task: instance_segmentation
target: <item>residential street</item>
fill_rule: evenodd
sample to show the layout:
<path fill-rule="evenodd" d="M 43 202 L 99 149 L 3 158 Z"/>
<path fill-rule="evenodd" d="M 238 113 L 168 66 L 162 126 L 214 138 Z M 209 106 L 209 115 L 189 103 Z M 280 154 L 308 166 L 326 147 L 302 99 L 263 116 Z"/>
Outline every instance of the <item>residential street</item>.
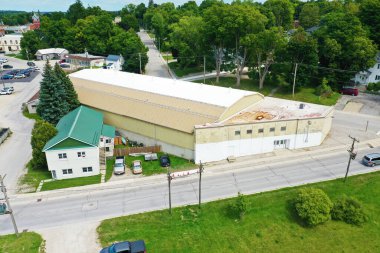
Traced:
<path fill-rule="evenodd" d="M 145 68 L 145 74 L 147 75 L 161 77 L 168 78 L 172 78 L 172 77 L 169 72 L 168 69 L 167 65 L 163 58 L 160 56 L 159 51 L 154 44 L 152 39 L 149 36 L 146 31 L 142 30 L 141 29 L 139 33 L 138 31 L 138 35 L 142 41 L 149 50 L 147 54 L 149 59 L 147 64 Z"/>

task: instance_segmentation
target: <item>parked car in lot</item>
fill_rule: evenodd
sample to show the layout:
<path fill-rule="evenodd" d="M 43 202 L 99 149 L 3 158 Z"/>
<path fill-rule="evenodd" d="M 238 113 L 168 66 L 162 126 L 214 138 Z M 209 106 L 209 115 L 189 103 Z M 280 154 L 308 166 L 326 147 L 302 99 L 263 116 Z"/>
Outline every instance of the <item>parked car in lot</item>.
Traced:
<path fill-rule="evenodd" d="M 341 90 L 341 94 L 356 96 L 359 94 L 359 91 L 357 87 L 355 86 L 343 86 Z"/>
<path fill-rule="evenodd" d="M 3 69 L 11 69 L 14 67 L 12 65 L 6 64 L 4 66 L 3 64 Z"/>
<path fill-rule="evenodd" d="M 8 73 L 8 74 L 15 75 L 19 73 L 19 70 L 15 69 L 9 72 Z"/>
<path fill-rule="evenodd" d="M 141 174 L 142 172 L 142 164 L 140 160 L 136 160 L 132 162 L 132 170 L 133 174 Z"/>
<path fill-rule="evenodd" d="M 120 175 L 125 173 L 124 156 L 117 156 L 115 160 L 114 169 L 114 174 L 116 175 Z"/>
<path fill-rule="evenodd" d="M 0 58 L 0 63 L 4 63 L 8 62 L 8 59 L 4 58 Z"/>
<path fill-rule="evenodd" d="M 1 89 L 0 91 L 0 95 L 9 95 L 13 93 L 9 90 L 7 90 Z"/>
<path fill-rule="evenodd" d="M 30 61 L 26 63 L 28 64 L 26 65 L 31 66 L 35 66 L 35 63 Z"/>
<path fill-rule="evenodd" d="M 70 68 L 70 64 L 65 63 L 61 63 L 60 66 L 62 68 Z"/>
<path fill-rule="evenodd" d="M 364 165 L 374 167 L 376 165 L 380 165 L 380 153 L 370 153 L 372 154 L 368 154 L 363 157 L 362 162 Z"/>
<path fill-rule="evenodd" d="M 170 159 L 168 155 L 162 155 L 159 160 L 160 161 L 160 165 L 163 167 L 169 167 L 170 165 Z"/>
<path fill-rule="evenodd" d="M 14 91 L 14 87 L 12 86 L 8 87 L 3 88 L 3 90 L 9 90 L 12 94 Z"/>
<path fill-rule="evenodd" d="M 144 240 L 140 240 L 132 242 L 126 241 L 112 244 L 111 246 L 104 248 L 99 252 L 102 253 L 146 253 L 146 248 Z"/>
<path fill-rule="evenodd" d="M 31 71 L 27 69 L 23 69 L 25 70 L 22 70 L 18 73 L 23 74 L 26 76 L 30 76 Z"/>
<path fill-rule="evenodd" d="M 6 74 L 2 76 L 1 75 L 1 79 L 5 80 L 9 79 L 13 79 L 14 76 L 11 74 Z"/>
<path fill-rule="evenodd" d="M 14 78 L 17 79 L 21 79 L 26 77 L 26 75 L 24 74 L 19 73 L 15 75 Z"/>

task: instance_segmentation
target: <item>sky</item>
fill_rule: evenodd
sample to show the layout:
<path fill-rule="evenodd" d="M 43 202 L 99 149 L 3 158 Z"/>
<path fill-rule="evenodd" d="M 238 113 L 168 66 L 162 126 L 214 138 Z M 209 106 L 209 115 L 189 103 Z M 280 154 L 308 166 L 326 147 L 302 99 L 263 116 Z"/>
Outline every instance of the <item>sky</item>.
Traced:
<path fill-rule="evenodd" d="M 74 0 L 0 0 L 0 10 L 8 10 L 29 11 L 27 12 L 36 11 L 67 11 L 68 7 L 76 1 Z M 83 5 L 86 7 L 89 5 L 92 6 L 100 6 L 102 9 L 110 11 L 121 10 L 121 8 L 128 4 L 132 3 L 137 5 L 141 3 L 148 4 L 148 0 L 82 0 Z M 166 2 L 173 2 L 176 6 L 184 3 L 189 0 L 153 0 L 155 3 L 160 4 Z M 202 2 L 202 0 L 195 0 L 198 4 Z M 224 2 L 229 2 L 228 0 Z"/>

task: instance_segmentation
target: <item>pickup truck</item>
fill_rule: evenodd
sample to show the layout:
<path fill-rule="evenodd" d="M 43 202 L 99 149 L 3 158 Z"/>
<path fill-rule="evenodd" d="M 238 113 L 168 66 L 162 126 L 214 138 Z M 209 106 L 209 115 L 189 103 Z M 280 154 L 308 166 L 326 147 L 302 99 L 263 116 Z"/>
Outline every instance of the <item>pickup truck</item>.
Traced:
<path fill-rule="evenodd" d="M 124 156 L 117 156 L 115 160 L 114 169 L 114 174 L 116 175 L 120 175 L 125 173 Z"/>
<path fill-rule="evenodd" d="M 112 244 L 111 246 L 104 248 L 99 252 L 102 253 L 146 253 L 146 248 L 144 240 L 140 240 L 132 242 L 126 241 Z"/>

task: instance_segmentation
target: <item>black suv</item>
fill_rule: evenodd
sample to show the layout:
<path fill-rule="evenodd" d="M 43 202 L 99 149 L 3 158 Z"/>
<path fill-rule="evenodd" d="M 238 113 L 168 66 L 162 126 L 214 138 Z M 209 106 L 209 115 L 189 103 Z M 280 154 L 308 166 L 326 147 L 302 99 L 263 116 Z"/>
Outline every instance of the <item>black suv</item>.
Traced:
<path fill-rule="evenodd" d="M 27 65 L 30 66 L 35 66 L 35 63 L 33 62 L 29 62 L 31 61 L 27 62 Z"/>
<path fill-rule="evenodd" d="M 159 160 L 160 161 L 160 165 L 163 167 L 169 167 L 170 165 L 170 159 L 168 155 L 162 155 Z"/>

